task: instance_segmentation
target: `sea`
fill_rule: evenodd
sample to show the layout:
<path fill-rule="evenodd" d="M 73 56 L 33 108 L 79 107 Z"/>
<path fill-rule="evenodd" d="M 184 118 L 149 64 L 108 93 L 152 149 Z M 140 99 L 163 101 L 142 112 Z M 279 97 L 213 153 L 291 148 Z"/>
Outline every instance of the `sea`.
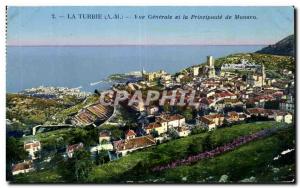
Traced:
<path fill-rule="evenodd" d="M 191 46 L 182 45 L 180 46 L 33 46 L 14 46 L 7 47 L 6 78 L 6 90 L 10 93 L 16 93 L 28 88 L 44 86 L 79 88 L 83 91 L 92 92 L 96 89 L 103 90 L 110 87 L 111 83 L 103 81 L 110 75 L 117 73 L 126 73 L 134 71 L 142 71 L 143 68 L 146 72 L 161 70 L 165 70 L 169 73 L 175 73 L 189 66 L 205 63 L 207 55 L 211 55 L 215 58 L 221 57 L 236 53 L 249 52 L 253 52 L 265 47 L 261 45 L 235 45 Z"/>

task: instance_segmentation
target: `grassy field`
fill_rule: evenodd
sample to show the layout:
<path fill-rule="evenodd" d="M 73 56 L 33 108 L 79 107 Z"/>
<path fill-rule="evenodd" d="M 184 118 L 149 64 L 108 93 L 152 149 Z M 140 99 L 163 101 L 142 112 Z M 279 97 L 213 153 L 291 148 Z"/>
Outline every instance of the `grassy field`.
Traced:
<path fill-rule="evenodd" d="M 147 182 L 158 182 L 181 183 L 188 182 L 192 183 L 199 182 L 218 182 L 222 175 L 228 176 L 227 181 L 236 182 L 249 178 L 249 181 L 254 181 L 252 176 L 254 176 L 256 181 L 267 181 L 274 182 L 274 171 L 271 167 L 272 159 L 285 148 L 293 146 L 292 140 L 294 140 L 294 130 L 290 128 L 288 132 L 278 133 L 267 138 L 250 143 L 235 150 L 211 159 L 200 161 L 191 166 L 182 166 L 157 173 L 152 173 L 150 169 L 159 164 L 164 164 L 168 162 L 188 156 L 191 152 L 191 146 L 195 147 L 192 151 L 201 152 L 208 146 L 213 148 L 224 144 L 231 141 L 236 137 L 249 134 L 278 125 L 276 122 L 271 121 L 267 122 L 260 122 L 237 125 L 230 128 L 221 128 L 209 133 L 204 133 L 193 135 L 188 137 L 170 141 L 166 143 L 139 151 L 134 152 L 118 160 L 99 166 L 95 166 L 89 176 L 88 182 L 95 183 Z M 16 176 L 15 182 L 62 182 L 54 167 L 54 169 L 40 172 L 34 172 L 24 175 Z M 294 163 L 292 160 L 291 164 L 284 164 L 274 167 L 278 176 L 278 180 L 285 180 L 293 174 Z"/>
<path fill-rule="evenodd" d="M 173 169 L 167 170 L 161 173 L 151 177 L 152 179 L 157 178 L 157 180 L 165 182 L 187 182 L 192 183 L 203 182 L 219 182 L 222 176 L 227 176 L 227 182 L 238 182 L 247 181 L 263 183 L 292 180 L 293 178 L 289 175 L 295 173 L 293 164 L 286 164 L 275 167 L 279 164 L 274 163 L 273 158 L 285 150 L 284 144 L 287 143 L 291 144 L 288 137 L 282 138 L 283 134 L 291 136 L 290 132 L 283 131 L 270 137 L 255 141 L 239 148 L 236 150 L 214 158 L 201 161 L 191 166 L 183 166 Z M 158 179 L 159 177 L 163 177 L 163 179 Z M 290 167 L 290 170 L 285 169 Z"/>
<path fill-rule="evenodd" d="M 29 173 L 25 174 L 21 174 L 15 177 L 15 181 L 11 183 L 62 183 L 63 181 L 60 176 L 56 171 L 57 170 L 44 170 L 42 171 Z"/>

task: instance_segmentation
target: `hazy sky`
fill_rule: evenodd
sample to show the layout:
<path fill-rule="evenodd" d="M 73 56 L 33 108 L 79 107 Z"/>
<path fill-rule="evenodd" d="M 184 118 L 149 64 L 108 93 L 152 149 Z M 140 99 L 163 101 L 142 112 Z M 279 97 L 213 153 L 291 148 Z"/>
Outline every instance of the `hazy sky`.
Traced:
<path fill-rule="evenodd" d="M 8 23 L 7 44 L 10 45 L 128 45 L 163 45 L 167 44 L 206 45 L 255 44 L 272 44 L 294 32 L 294 9 L 291 7 L 42 7 L 8 7 Z M 256 16 L 257 20 L 190 20 L 152 20 L 148 19 L 142 20 L 136 20 L 132 18 L 136 15 L 151 15 L 193 15 L 224 15 L 243 15 Z M 74 14 L 78 15 L 80 13 L 89 14 L 118 14 L 130 17 L 130 19 L 114 20 L 87 20 L 59 18 L 59 16 L 67 16 L 67 14 Z M 54 13 L 57 19 L 51 18 Z"/>

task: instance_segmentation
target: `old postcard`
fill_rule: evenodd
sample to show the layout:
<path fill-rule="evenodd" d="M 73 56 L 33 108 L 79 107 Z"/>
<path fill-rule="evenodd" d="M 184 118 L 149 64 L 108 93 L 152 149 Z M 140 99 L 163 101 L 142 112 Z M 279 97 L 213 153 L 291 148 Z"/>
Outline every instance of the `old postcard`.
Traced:
<path fill-rule="evenodd" d="M 178 183 L 183 184 L 235 184 L 239 183 L 266 184 L 296 183 L 295 86 L 295 60 L 294 7 L 239 7 L 213 6 L 209 7 L 193 6 L 52 6 L 34 7 L 8 6 L 7 11 L 6 58 L 6 180 L 13 184 L 35 183 L 82 183 L 105 184 L 109 183 L 158 184 Z"/>

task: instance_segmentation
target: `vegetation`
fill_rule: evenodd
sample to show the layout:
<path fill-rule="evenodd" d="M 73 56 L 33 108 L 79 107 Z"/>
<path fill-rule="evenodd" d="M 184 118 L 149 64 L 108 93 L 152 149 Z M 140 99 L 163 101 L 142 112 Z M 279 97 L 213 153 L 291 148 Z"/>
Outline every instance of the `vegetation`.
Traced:
<path fill-rule="evenodd" d="M 115 73 L 117 74 L 113 74 L 108 77 L 109 80 L 116 81 L 123 81 L 126 77 L 127 75 L 119 73 Z"/>
<path fill-rule="evenodd" d="M 28 154 L 24 149 L 23 147 L 23 143 L 13 137 L 9 137 L 8 139 L 7 137 L 6 148 L 6 164 L 7 179 L 12 179 L 11 168 L 12 164 L 16 164 L 18 162 L 23 160 L 27 158 Z"/>
<path fill-rule="evenodd" d="M 63 164 L 65 165 L 69 164 L 73 172 L 73 181 L 100 183 L 111 183 L 132 181 L 141 182 L 181 182 L 185 181 L 193 183 L 198 182 L 217 182 L 223 174 L 228 175 L 228 180 L 233 182 L 253 180 L 252 175 L 259 182 L 264 180 L 269 181 L 273 178 L 278 177 L 278 180 L 288 180 L 291 178 L 295 168 L 293 160 L 285 161 L 272 162 L 272 159 L 286 149 L 294 147 L 294 129 L 290 128 L 280 131 L 274 135 L 267 138 L 250 143 L 235 150 L 211 159 L 200 161 L 191 166 L 182 166 L 157 173 L 152 173 L 151 168 L 157 165 L 164 164 L 177 159 L 181 159 L 191 154 L 211 149 L 229 142 L 237 137 L 253 133 L 268 128 L 279 125 L 280 124 L 272 121 L 266 122 L 258 122 L 238 125 L 227 128 L 221 128 L 214 131 L 191 135 L 192 136 L 174 140 L 136 152 L 134 152 L 116 161 L 106 163 L 107 155 L 103 153 L 97 157 L 94 165 L 101 165 L 90 168 L 90 164 L 83 160 L 83 164 L 77 165 L 78 168 L 83 168 L 84 173 L 78 175 L 78 180 L 74 174 L 74 166 L 76 166 L 74 160 Z M 33 172 L 26 174 L 16 176 L 16 182 L 29 182 L 34 180 L 34 182 L 48 182 L 48 178 L 44 181 L 43 175 L 38 178 L 38 174 L 48 173 L 52 182 L 70 181 L 66 172 L 57 170 L 58 169 L 53 167 L 51 171 L 47 170 Z M 272 176 L 274 168 L 278 168 L 276 176 Z M 263 166 L 267 168 L 260 168 Z"/>
<path fill-rule="evenodd" d="M 116 161 L 108 163 L 94 169 L 89 177 L 89 181 L 94 182 L 120 182 L 130 180 L 137 181 L 142 180 L 146 181 L 145 177 L 149 177 L 151 167 L 178 159 L 182 158 L 193 152 L 191 145 L 195 145 L 196 142 L 199 148 L 192 148 L 196 151 L 200 151 L 202 149 L 207 149 L 207 147 L 216 147 L 225 143 L 229 142 L 235 138 L 244 135 L 258 131 L 263 129 L 272 127 L 277 124 L 274 122 L 260 122 L 258 123 L 244 124 L 227 128 L 219 129 L 211 133 L 205 133 L 193 135 L 185 138 L 175 140 L 162 144 L 161 144 L 156 147 L 152 147 L 139 152 L 135 152 Z M 141 169 L 140 167 L 144 167 Z M 207 135 L 212 134 L 209 136 Z"/>
<path fill-rule="evenodd" d="M 62 178 L 58 173 L 56 169 L 52 169 L 50 170 L 42 170 L 37 173 L 37 172 L 28 173 L 26 174 L 22 174 L 15 176 L 14 177 L 13 181 L 10 182 L 15 183 L 60 183 L 64 182 Z"/>
<path fill-rule="evenodd" d="M 188 183 L 205 182 L 218 182 L 223 174 L 228 177 L 228 182 L 243 182 L 251 180 L 255 182 L 265 182 L 263 183 L 278 181 L 288 181 L 294 179 L 293 174 L 295 174 L 295 164 L 293 159 L 295 154 L 291 154 L 291 159 L 286 158 L 281 161 L 275 161 L 272 159 L 285 150 L 294 147 L 294 129 L 280 130 L 278 133 L 270 137 L 250 143 L 226 154 L 218 156 L 214 158 L 197 162 L 195 165 L 189 166 L 182 166 L 174 169 L 170 169 L 157 175 L 157 177 L 163 177 L 164 181 L 171 182 L 183 182 L 183 177 Z M 277 169 L 275 173 L 273 169 Z"/>
<path fill-rule="evenodd" d="M 11 120 L 15 122 L 19 122 L 26 125 L 33 125 L 42 124 L 47 121 L 51 120 L 52 115 L 53 115 L 57 112 L 64 109 L 66 106 L 62 103 L 53 99 L 45 99 L 27 96 L 19 94 L 8 94 L 6 95 L 7 101 L 6 100 L 7 113 L 6 118 Z"/>
<path fill-rule="evenodd" d="M 59 164 L 57 169 L 59 174 L 61 175 L 63 179 L 67 182 L 74 183 L 72 182 L 84 183 L 87 179 L 88 175 L 92 168 L 93 163 L 90 159 L 90 152 L 83 150 L 78 150 L 80 151 L 75 151 L 72 158 L 67 159 L 67 160 L 60 163 Z"/>

